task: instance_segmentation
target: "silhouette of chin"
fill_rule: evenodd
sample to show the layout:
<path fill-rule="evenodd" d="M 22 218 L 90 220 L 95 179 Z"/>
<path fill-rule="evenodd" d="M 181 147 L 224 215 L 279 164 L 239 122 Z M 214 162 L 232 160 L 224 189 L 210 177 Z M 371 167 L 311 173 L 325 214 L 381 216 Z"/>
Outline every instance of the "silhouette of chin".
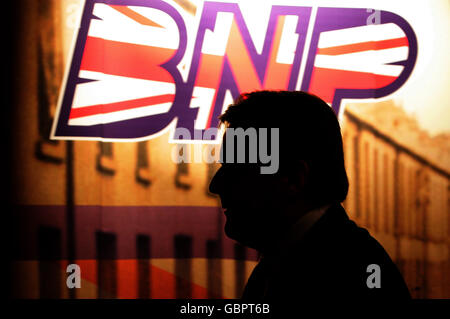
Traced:
<path fill-rule="evenodd" d="M 235 214 L 238 212 L 233 211 L 233 213 L 229 210 L 225 211 L 226 218 L 226 222 L 224 227 L 224 231 L 227 236 L 232 239 L 245 246 L 251 247 L 256 249 L 257 244 L 254 242 L 257 237 L 254 232 L 255 228 L 249 220 L 244 219 L 236 217 Z"/>

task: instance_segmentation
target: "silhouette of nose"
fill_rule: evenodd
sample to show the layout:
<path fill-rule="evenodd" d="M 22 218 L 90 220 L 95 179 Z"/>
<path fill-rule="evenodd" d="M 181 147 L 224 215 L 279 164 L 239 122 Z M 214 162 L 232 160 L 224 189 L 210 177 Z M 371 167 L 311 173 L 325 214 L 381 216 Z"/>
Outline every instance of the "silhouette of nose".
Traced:
<path fill-rule="evenodd" d="M 218 169 L 218 170 L 212 179 L 209 186 L 209 191 L 214 194 L 219 194 L 221 190 L 221 186 L 223 182 L 223 169 L 222 167 Z"/>

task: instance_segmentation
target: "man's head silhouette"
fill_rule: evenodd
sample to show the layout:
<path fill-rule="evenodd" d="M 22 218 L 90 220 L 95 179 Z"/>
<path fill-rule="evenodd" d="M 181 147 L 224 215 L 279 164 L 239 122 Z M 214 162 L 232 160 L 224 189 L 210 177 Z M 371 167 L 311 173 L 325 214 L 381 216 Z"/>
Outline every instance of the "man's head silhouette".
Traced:
<path fill-rule="evenodd" d="M 341 132 L 337 118 L 333 111 L 326 103 L 316 96 L 303 92 L 273 91 L 258 91 L 241 95 L 226 111 L 220 118 L 227 128 L 270 128 L 279 128 L 279 169 L 275 174 L 265 175 L 260 172 L 261 163 L 223 163 L 211 182 L 210 191 L 219 195 L 227 218 L 225 231 L 228 236 L 243 244 L 263 252 L 269 250 L 298 219 L 313 209 L 329 204 L 342 202 L 346 197 L 348 190 L 348 182 L 345 170 Z M 222 149 L 224 153 L 231 150 Z"/>

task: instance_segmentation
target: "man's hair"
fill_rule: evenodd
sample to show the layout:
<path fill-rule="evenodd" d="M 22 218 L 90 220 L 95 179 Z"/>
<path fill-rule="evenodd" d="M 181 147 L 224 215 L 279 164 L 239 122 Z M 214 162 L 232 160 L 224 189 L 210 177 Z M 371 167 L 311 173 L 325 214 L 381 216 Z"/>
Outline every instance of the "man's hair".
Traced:
<path fill-rule="evenodd" d="M 308 93 L 299 91 L 257 91 L 243 94 L 220 116 L 221 122 L 232 128 L 279 128 L 280 140 L 280 168 L 277 174 L 288 175 L 292 168 L 302 160 L 306 162 L 309 168 L 306 191 L 313 204 L 320 205 L 336 201 L 341 202 L 345 200 L 348 192 L 348 181 L 344 163 L 343 146 L 339 122 L 332 108 L 318 97 Z"/>

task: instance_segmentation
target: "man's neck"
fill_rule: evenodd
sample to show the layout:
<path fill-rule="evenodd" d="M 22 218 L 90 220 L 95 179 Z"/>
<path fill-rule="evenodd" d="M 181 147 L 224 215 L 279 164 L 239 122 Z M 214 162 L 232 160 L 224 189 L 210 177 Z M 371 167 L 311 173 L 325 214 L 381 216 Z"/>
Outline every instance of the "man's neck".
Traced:
<path fill-rule="evenodd" d="M 328 204 L 322 206 L 307 210 L 301 211 L 296 214 L 290 214 L 287 216 L 286 223 L 280 229 L 279 235 L 276 240 L 269 242 L 261 252 L 263 255 L 270 254 L 279 250 L 293 242 L 299 241 L 323 215 L 328 209 L 332 204 Z"/>

